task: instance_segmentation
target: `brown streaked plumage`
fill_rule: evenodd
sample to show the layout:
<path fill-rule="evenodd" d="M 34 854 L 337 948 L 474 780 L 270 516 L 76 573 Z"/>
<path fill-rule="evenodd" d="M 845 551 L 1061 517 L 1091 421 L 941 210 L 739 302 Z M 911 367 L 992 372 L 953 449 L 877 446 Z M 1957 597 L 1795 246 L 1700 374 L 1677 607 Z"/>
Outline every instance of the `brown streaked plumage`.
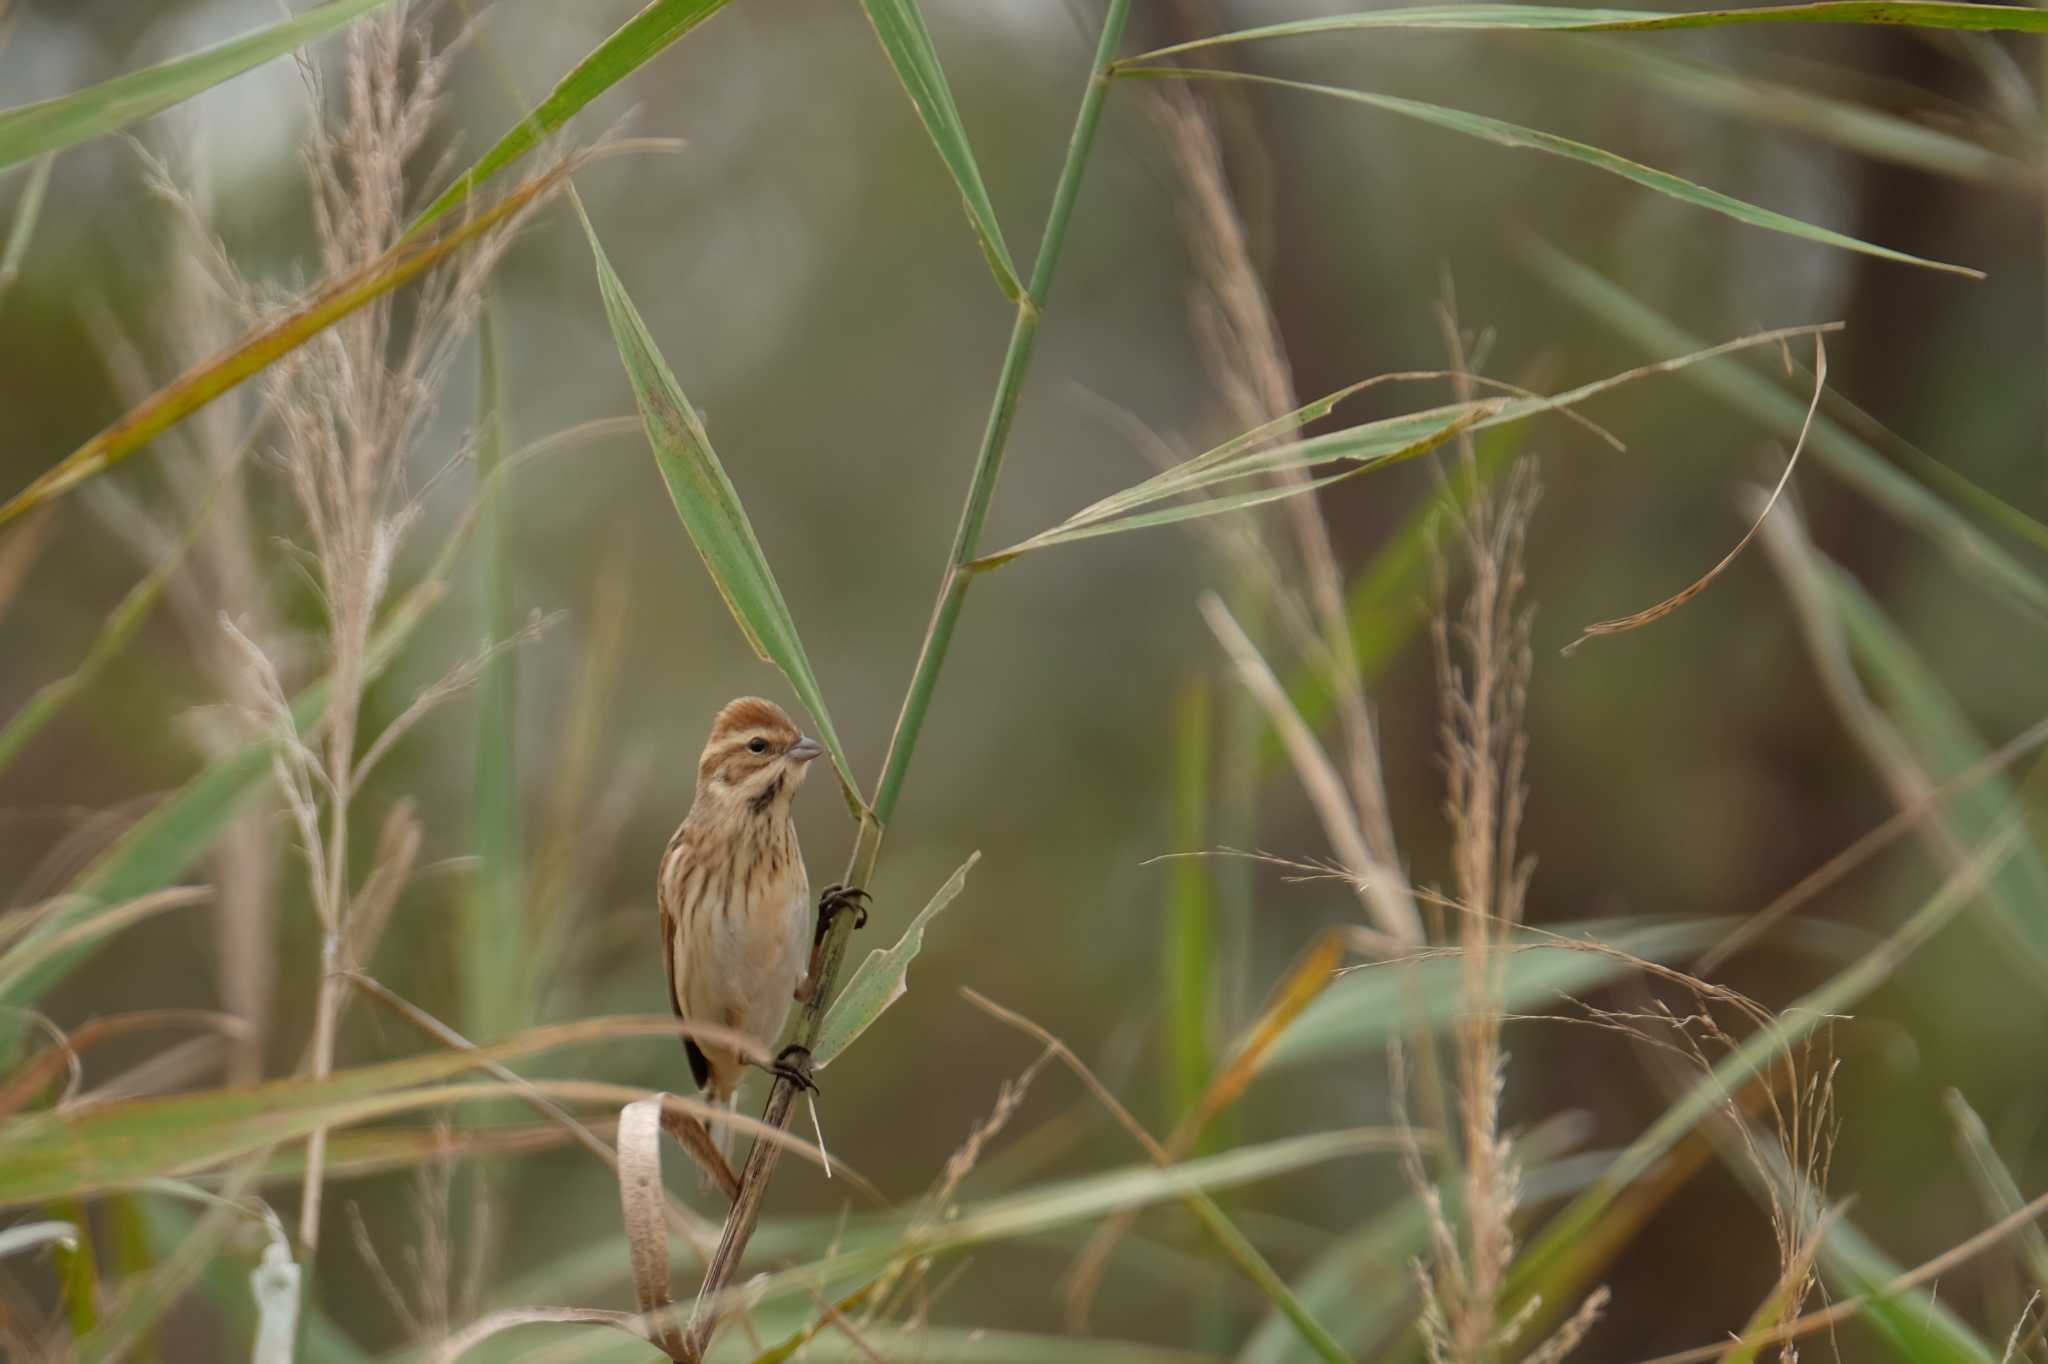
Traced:
<path fill-rule="evenodd" d="M 804 736 L 781 708 L 761 698 L 742 697 L 720 710 L 700 759 L 694 803 L 667 846 L 657 875 L 662 937 L 673 1009 L 680 1018 L 735 1030 L 770 1050 L 784 1027 L 792 1001 L 802 992 L 812 937 L 808 881 L 791 812 L 793 799 L 821 746 Z M 708 1101 L 734 1106 L 746 1063 L 732 1046 L 684 1039 L 693 1075 Z M 732 1127 L 720 1123 L 712 1133 L 722 1155 L 730 1151 Z"/>

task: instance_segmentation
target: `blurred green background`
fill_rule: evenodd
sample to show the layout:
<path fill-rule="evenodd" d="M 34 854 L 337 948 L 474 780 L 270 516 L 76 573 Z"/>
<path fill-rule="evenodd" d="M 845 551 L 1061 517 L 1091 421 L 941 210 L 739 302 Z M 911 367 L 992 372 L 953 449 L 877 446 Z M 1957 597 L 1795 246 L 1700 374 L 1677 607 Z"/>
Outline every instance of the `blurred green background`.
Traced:
<path fill-rule="evenodd" d="M 2028 516 L 2047 519 L 2048 190 L 2037 40 L 2000 35 L 1770 28 L 1601 38 L 1357 33 L 1237 49 L 1244 68 L 1446 102 L 1571 136 L 1857 237 L 1986 271 L 1978 283 L 1770 235 L 1566 164 L 1287 91 L 1230 87 L 1218 97 L 1233 178 L 1302 394 L 1447 361 L 1436 311 L 1451 280 L 1463 324 L 1495 331 L 1488 373 L 1555 390 L 1660 358 L 1540 278 L 1526 243 L 1556 243 L 1700 339 L 1831 318 L 1830 383 L 1892 430 Z M 927 616 L 1010 325 L 950 184 L 857 6 L 736 4 L 583 114 L 574 130 L 681 138 L 675 153 L 607 160 L 576 179 L 611 259 L 708 425 L 794 612 L 859 776 L 878 771 Z M 1031 555 L 975 586 L 901 802 L 859 952 L 888 941 L 970 850 L 983 860 L 912 970 L 910 992 L 824 1082 L 829 1146 L 896 1199 L 922 1190 L 1034 1047 L 957 998 L 967 984 L 1060 1033 L 1159 1132 L 1171 1126 L 1160 1015 L 1170 865 L 1176 701 L 1191 685 L 1236 688 L 1193 603 L 1229 575 L 1200 539 L 1172 527 Z M 1775 476 L 1789 436 L 1682 376 L 1637 383 L 1587 408 L 1630 447 L 1622 455 L 1557 420 L 1525 429 L 1547 487 L 1531 536 L 1531 922 L 1752 912 L 1898 807 L 1828 699 L 1760 546 L 1670 620 L 1560 657 L 1583 623 L 1641 608 L 1704 572 L 1748 525 L 1740 489 Z M 515 655 L 516 809 L 533 844 L 560 796 L 575 801 L 555 938 L 526 1021 L 665 1009 L 652 896 L 656 859 L 691 797 L 697 750 L 717 705 L 748 691 L 793 700 L 741 639 L 683 534 L 638 432 L 587 442 L 518 469 L 503 507 L 512 609 L 565 614 Z M 1193 278 L 1174 167 L 1134 84 L 1111 91 L 984 544 L 1010 544 L 1151 471 L 1115 404 L 1188 453 L 1233 434 L 1188 321 Z M 1989 1222 L 1940 1098 L 1967 1095 L 2027 1195 L 2048 1184 L 2048 1011 L 2039 974 L 1975 913 L 1939 938 L 1837 1032 L 1841 1136 L 1830 1188 L 1897 1263 L 1915 1265 Z M 65 151 L 20 274 L 0 298 L 0 486 L 10 493 L 131 406 L 124 374 L 161 384 L 215 348 L 180 301 L 194 246 L 118 136 Z M 195 735 L 221 704 L 211 609 L 160 610 L 90 690 L 0 776 L 0 896 L 35 903 L 199 761 Z M 2048 632 L 1808 455 L 1794 486 L 1815 543 L 1865 586 L 1990 745 L 2048 709 Z M 926 14 L 1012 247 L 1028 266 L 1095 37 L 1090 4 L 931 2 Z M 1629 1360 L 1714 1339 L 1743 1322 L 1776 1273 L 1767 1220 L 1734 1174 L 1709 1164 L 1605 1272 L 1615 1304 L 1577 1359 Z M 299 153 L 306 109 L 289 61 L 271 63 L 132 131 L 209 197 L 228 253 L 256 278 L 299 283 L 313 271 Z M 522 233 L 493 284 L 510 445 L 633 408 L 572 211 L 558 201 Z M 73 666 L 155 553 L 133 533 L 133 505 L 185 523 L 152 451 L 63 502 L 0 623 L 0 716 Z M 475 698 L 461 698 L 407 739 L 361 801 L 359 845 L 396 799 L 416 801 L 426 845 L 371 970 L 422 1007 L 455 1019 L 460 904 L 474 884 Z M 0 103 L 57 95 L 270 21 L 262 0 L 28 0 L 7 13 Z M 499 0 L 458 59 L 436 140 L 466 163 L 636 5 Z M 489 1161 L 490 1236 L 456 1249 L 494 1287 L 620 1235 L 612 1176 L 574 1149 Z M 1667 1100 L 1626 1041 L 1582 1027 L 1510 1024 L 1509 1121 L 1583 1112 L 1588 1148 L 1623 1145 Z M 64 1025 L 118 1009 L 219 1005 L 221 956 L 207 909 L 136 926 L 40 1006 Z M 1419 882 L 1446 877 L 1434 677 L 1419 634 L 1372 687 L 1401 845 Z M 1104 1334 L 1192 1348 L 1235 1337 L 1263 1306 L 1227 1274 L 1136 1255 L 1113 1270 L 1095 1322 Z M 1393 1161 L 1368 1156 L 1262 1185 L 1230 1203 L 1284 1273 L 1401 1196 Z M 1227 1038 L 1319 929 L 1359 918 L 1346 889 L 1252 867 L 1245 927 L 1218 964 Z M 1988 152 L 1952 174 L 1866 155 L 1799 123 L 1796 102 L 1756 87 L 1713 109 L 1640 53 L 1872 107 Z M 949 1324 L 1054 1330 L 1073 1236 L 975 1250 L 933 1314 Z M 1246 1140 L 1387 1118 L 1385 1057 L 1371 1051 L 1261 1078 L 1236 1119 Z M 288 1072 L 305 1043 L 319 947 L 289 829 L 279 816 L 265 1073 Z M 1016 1122 L 1018 1174 L 1078 1173 L 1138 1157 L 1065 1076 L 1046 1075 Z M 319 609 L 281 540 L 299 533 L 284 483 L 260 447 L 250 470 L 249 599 L 312 631 Z M 1323 500 L 1348 572 L 1365 566 L 1435 484 L 1421 460 L 1333 488 Z M 1807 913 L 1876 936 L 1924 900 L 1946 870 L 1910 838 Z M 483 636 L 473 565 L 370 702 L 387 719 Z M 1210 796 L 1254 809 L 1247 847 L 1308 859 L 1329 850 L 1291 775 L 1279 764 Z M 1860 939 L 1774 934 L 1721 977 L 1774 1005 L 1829 974 Z M 319 1268 L 329 1314 L 373 1350 L 405 1337 L 346 1235 L 332 1232 Z M 1314 12 L 1314 7 L 1214 2 L 1137 7 L 1127 50 Z M 397 1172 L 332 1186 L 386 1249 L 411 1243 L 420 1193 Z M 1941 1280 L 1939 1299 L 2003 1339 L 2013 1262 L 2001 1251 Z M 475 427 L 476 359 L 464 348 L 411 476 L 424 485 Z M 578 1073 L 686 1090 L 682 1053 L 658 1038 L 603 1048 Z M 798 807 L 813 883 L 836 879 L 854 830 L 817 782 Z M 415 573 L 474 487 L 466 465 L 437 485 L 397 576 Z M 409 1053 L 416 1038 L 359 1000 L 342 1036 L 345 1061 Z M 833 1213 L 845 1190 L 786 1163 L 769 1211 Z M 165 1328 L 164 1358 L 234 1357 L 197 1307 Z M 1371 391 L 1349 419 L 1448 399 L 1442 385 Z M 1142 1223 L 1153 1242 L 1207 1254 L 1178 1211 Z M 91 1057 L 97 1079 L 158 1049 L 140 1040 Z M 589 723 L 588 779 L 563 771 L 579 716 Z M 628 1304 L 624 1257 L 591 1298 Z M 16 1293 L 47 1300 L 47 1275 L 20 1267 Z M 27 177 L 0 179 L 4 215 Z"/>

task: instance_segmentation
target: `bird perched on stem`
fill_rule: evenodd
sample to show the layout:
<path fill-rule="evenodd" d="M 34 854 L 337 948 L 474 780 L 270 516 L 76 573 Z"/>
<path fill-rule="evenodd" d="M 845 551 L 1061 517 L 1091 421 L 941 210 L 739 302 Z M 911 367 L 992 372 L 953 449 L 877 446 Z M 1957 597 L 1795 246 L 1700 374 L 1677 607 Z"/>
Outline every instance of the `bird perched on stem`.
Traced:
<path fill-rule="evenodd" d="M 792 815 L 793 799 L 823 747 L 802 734 L 783 709 L 762 698 L 742 697 L 720 710 L 700 758 L 694 801 L 663 853 L 656 887 L 672 1007 L 679 1018 L 740 1033 L 765 1053 L 781 1034 L 793 999 L 806 999 L 816 972 L 813 957 L 833 914 L 851 907 L 864 922 L 863 893 L 832 886 L 821 899 L 815 932 L 809 932 L 809 884 Z M 747 1060 L 735 1045 L 686 1037 L 684 1042 L 694 1079 L 708 1101 L 734 1109 Z M 803 1048 L 791 1046 L 767 1069 L 813 1089 Z M 729 1158 L 732 1126 L 720 1122 L 712 1135 L 719 1154 Z"/>

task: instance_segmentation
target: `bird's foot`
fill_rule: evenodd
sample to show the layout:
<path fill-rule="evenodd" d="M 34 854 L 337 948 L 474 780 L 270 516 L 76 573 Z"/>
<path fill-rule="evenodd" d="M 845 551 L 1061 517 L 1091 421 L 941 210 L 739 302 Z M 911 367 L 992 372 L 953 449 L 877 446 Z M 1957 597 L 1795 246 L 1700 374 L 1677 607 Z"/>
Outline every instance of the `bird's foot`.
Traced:
<path fill-rule="evenodd" d="M 821 940 L 838 914 L 850 911 L 855 914 L 854 926 L 856 930 L 865 927 L 868 917 L 867 903 L 872 899 L 866 890 L 836 883 L 826 888 L 819 898 L 817 936 Z"/>
<path fill-rule="evenodd" d="M 799 1089 L 815 1094 L 822 1093 L 811 1076 L 813 1062 L 810 1050 L 802 1045 L 793 1043 L 783 1049 L 773 1062 L 762 1068 L 779 1079 L 788 1081 Z"/>

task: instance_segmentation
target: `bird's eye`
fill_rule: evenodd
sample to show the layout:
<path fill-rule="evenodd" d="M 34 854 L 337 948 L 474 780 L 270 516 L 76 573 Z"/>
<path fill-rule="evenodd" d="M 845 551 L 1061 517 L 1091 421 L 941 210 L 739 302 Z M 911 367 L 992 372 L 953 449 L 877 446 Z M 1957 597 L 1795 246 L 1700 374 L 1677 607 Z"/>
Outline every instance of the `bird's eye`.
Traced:
<path fill-rule="evenodd" d="M 767 748 L 767 743 L 764 738 L 756 737 L 749 742 L 748 747 L 750 751 L 757 754 L 765 752 Z"/>

